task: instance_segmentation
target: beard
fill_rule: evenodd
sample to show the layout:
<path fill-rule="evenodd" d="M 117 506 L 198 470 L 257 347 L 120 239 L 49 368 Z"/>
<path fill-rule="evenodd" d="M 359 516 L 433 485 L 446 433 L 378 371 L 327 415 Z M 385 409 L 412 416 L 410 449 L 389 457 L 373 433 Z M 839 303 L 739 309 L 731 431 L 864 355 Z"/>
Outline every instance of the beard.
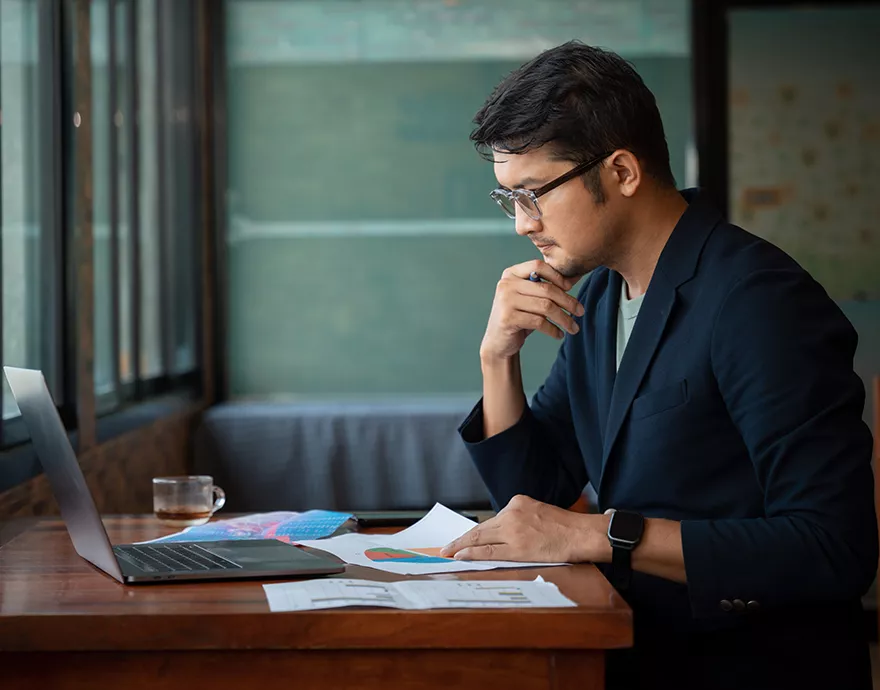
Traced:
<path fill-rule="evenodd" d="M 590 257 L 588 258 L 569 258 L 557 265 L 553 265 L 557 262 L 547 262 L 561 275 L 566 278 L 580 278 L 591 272 L 597 268 L 606 264 L 598 257 Z"/>
<path fill-rule="evenodd" d="M 598 246 L 594 246 L 589 254 L 578 256 L 566 255 L 558 262 L 549 262 L 554 269 L 566 278 L 580 278 L 603 266 L 612 266 L 615 262 L 615 257 L 619 256 L 623 234 L 622 229 L 619 225 L 606 222 L 597 226 L 593 232 L 603 240 Z"/>

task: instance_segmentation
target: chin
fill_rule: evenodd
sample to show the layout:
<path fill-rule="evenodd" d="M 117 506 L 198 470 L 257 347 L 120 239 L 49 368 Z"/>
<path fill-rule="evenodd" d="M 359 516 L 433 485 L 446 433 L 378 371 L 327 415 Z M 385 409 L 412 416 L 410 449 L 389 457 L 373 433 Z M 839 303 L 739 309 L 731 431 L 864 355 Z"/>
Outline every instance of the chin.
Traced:
<path fill-rule="evenodd" d="M 579 262 L 569 259 L 564 260 L 548 260 L 547 263 L 562 276 L 568 278 L 574 278 L 584 275 L 585 272 L 581 270 L 581 266 Z"/>
<path fill-rule="evenodd" d="M 586 262 L 581 260 L 568 259 L 562 262 L 556 261 L 548 263 L 561 275 L 567 278 L 580 278 L 599 266 L 594 262 Z"/>

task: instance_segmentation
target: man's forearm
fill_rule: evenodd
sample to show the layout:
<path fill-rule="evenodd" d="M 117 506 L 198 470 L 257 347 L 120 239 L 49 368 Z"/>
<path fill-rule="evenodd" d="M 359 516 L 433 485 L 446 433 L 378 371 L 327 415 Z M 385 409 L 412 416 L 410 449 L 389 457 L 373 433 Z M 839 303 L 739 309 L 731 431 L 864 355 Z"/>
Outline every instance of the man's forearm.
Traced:
<path fill-rule="evenodd" d="M 645 522 L 645 528 L 642 541 L 632 554 L 632 563 L 634 570 L 681 583 L 687 582 L 682 545 L 680 522 L 666 519 L 648 518 Z"/>
<path fill-rule="evenodd" d="M 484 438 L 490 438 L 515 425 L 522 416 L 526 403 L 523 387 L 519 353 L 508 359 L 494 360 L 480 358 L 483 378 L 483 408 Z"/>
<path fill-rule="evenodd" d="M 632 566 L 634 570 L 681 583 L 687 583 L 681 536 L 681 522 L 655 518 L 646 518 L 643 536 L 640 543 L 632 554 Z M 612 559 L 612 549 L 606 536 L 610 515 L 585 515 L 585 519 L 602 520 L 598 533 L 602 536 L 591 550 L 593 556 L 583 559 L 601 563 L 610 563 Z M 589 530 L 595 534 L 596 530 Z"/>

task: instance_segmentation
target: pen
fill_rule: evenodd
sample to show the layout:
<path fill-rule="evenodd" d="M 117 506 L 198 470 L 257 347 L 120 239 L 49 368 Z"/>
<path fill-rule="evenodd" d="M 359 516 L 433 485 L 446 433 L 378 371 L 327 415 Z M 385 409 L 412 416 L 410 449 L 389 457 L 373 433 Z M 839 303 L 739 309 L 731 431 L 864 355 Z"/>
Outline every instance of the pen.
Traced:
<path fill-rule="evenodd" d="M 528 279 L 532 282 L 540 282 L 540 278 L 537 272 L 533 271 L 534 272 L 531 272 Z"/>

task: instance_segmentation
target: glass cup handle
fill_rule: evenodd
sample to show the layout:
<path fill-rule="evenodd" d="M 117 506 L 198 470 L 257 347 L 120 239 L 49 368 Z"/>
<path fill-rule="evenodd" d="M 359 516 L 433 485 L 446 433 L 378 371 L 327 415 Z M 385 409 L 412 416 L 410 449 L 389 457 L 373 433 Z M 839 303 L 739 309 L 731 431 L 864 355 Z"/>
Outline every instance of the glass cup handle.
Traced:
<path fill-rule="evenodd" d="M 221 509 L 225 505 L 226 499 L 226 495 L 224 491 L 220 486 L 214 485 L 213 488 L 213 493 L 215 497 L 214 503 L 212 509 L 212 514 Z"/>

